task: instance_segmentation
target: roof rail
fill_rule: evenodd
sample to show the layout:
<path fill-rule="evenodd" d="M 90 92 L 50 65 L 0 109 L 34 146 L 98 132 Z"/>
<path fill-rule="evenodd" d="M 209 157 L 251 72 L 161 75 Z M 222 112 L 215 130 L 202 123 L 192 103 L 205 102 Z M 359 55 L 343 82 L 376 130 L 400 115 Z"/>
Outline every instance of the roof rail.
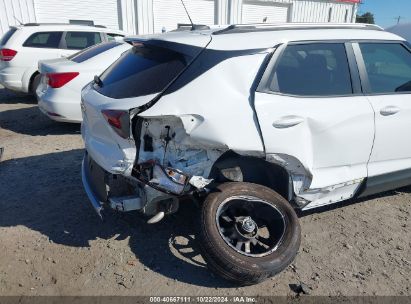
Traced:
<path fill-rule="evenodd" d="M 180 23 L 176 25 L 178 27 L 170 32 L 188 31 L 203 30 L 210 30 L 210 27 L 206 25 L 200 24 L 193 24 Z"/>
<path fill-rule="evenodd" d="M 87 26 L 101 28 L 106 28 L 106 26 L 102 25 L 91 25 L 83 24 L 65 23 L 25 23 L 27 24 L 23 24 L 23 26 L 28 26 L 26 27 L 35 26 L 43 26 L 41 25 L 50 26 L 56 26 L 60 25 L 71 26 Z"/>
<path fill-rule="evenodd" d="M 224 29 L 220 30 L 214 32 L 213 35 L 254 32 L 266 31 L 289 30 L 296 30 L 319 29 L 354 29 L 373 30 L 384 31 L 384 29 L 377 25 L 371 24 L 349 23 L 279 23 L 275 24 L 259 23 L 254 24 L 239 24 L 231 25 Z"/>
<path fill-rule="evenodd" d="M 23 26 L 33 26 L 48 25 L 70 25 L 67 23 L 25 23 L 27 24 L 23 24 Z"/>

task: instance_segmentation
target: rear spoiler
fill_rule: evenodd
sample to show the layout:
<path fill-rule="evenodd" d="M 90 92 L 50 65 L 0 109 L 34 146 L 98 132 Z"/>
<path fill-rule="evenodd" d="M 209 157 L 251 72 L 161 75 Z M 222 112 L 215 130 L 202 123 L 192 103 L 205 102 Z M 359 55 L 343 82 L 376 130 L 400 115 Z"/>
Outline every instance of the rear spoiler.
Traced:
<path fill-rule="evenodd" d="M 124 42 L 125 42 L 133 46 L 136 46 L 141 45 L 148 42 L 149 40 L 150 39 L 146 39 L 139 37 L 125 37 L 123 38 Z"/>
<path fill-rule="evenodd" d="M 146 45 L 150 47 L 156 48 L 167 49 L 179 53 L 186 55 L 193 58 L 197 56 L 203 49 L 207 47 L 211 39 L 204 36 L 201 36 L 202 39 L 206 39 L 208 41 L 203 41 L 203 45 L 186 44 L 181 42 L 162 39 L 162 35 L 155 35 L 153 36 L 143 37 L 139 36 L 131 37 L 125 37 L 124 40 L 127 43 L 133 46 L 141 46 Z"/>

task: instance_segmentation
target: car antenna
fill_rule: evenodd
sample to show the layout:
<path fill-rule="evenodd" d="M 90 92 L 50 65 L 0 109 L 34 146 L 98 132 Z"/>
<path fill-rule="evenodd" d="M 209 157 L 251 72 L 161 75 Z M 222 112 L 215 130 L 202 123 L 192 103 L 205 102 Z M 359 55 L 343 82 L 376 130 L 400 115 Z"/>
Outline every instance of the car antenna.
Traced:
<path fill-rule="evenodd" d="M 14 15 L 13 14 L 14 19 L 21 25 L 23 25 L 23 23 Z"/>
<path fill-rule="evenodd" d="M 189 19 L 192 27 L 191 26 L 191 30 L 194 30 L 195 28 L 195 26 L 186 7 L 183 0 L 181 0 L 181 2 Z"/>

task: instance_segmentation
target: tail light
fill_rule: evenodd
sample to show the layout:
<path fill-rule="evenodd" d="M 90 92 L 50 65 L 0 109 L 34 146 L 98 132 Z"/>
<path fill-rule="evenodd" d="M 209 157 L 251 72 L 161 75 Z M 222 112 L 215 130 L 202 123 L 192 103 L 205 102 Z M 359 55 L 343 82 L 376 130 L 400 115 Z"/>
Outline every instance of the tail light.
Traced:
<path fill-rule="evenodd" d="M 48 85 L 53 88 L 60 88 L 62 87 L 69 82 L 79 75 L 79 73 L 77 72 L 68 72 L 66 73 L 50 73 L 46 74 L 46 76 L 48 79 Z"/>
<path fill-rule="evenodd" d="M 17 52 L 17 51 L 10 49 L 0 49 L 0 61 L 10 61 L 16 56 Z"/>
<path fill-rule="evenodd" d="M 130 117 L 128 111 L 116 110 L 103 110 L 102 113 L 104 117 L 108 123 L 118 135 L 125 139 L 129 138 L 130 134 Z"/>

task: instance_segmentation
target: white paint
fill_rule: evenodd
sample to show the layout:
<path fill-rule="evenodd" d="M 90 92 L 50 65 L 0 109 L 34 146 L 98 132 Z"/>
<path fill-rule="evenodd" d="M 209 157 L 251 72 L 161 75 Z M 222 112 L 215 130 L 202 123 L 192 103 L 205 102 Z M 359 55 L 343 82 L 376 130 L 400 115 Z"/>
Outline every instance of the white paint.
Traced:
<path fill-rule="evenodd" d="M 81 98 L 81 89 L 91 81 L 95 75 L 99 75 L 105 70 L 125 52 L 131 48 L 131 45 L 124 43 L 79 63 L 69 60 L 65 58 L 41 61 L 39 63 L 39 70 L 43 77 L 48 73 L 59 73 L 76 72 L 80 73 L 77 77 L 60 88 L 52 88 L 42 81 L 37 90 L 39 108 L 47 115 L 47 112 L 57 113 L 63 117 L 49 116 L 53 120 L 65 122 L 74 122 L 79 123 L 83 120 L 80 106 Z"/>
<path fill-rule="evenodd" d="M 367 96 L 375 111 L 375 122 L 376 132 L 373 150 L 370 158 L 369 167 L 369 176 L 376 176 L 391 172 L 399 171 L 411 168 L 411 144 L 406 135 L 411 128 L 411 104 L 410 102 L 411 94 L 389 94 L 389 95 Z M 397 107 L 397 111 L 391 115 L 384 115 L 383 110 L 388 107 L 393 107 Z"/>
<path fill-rule="evenodd" d="M 190 137 L 204 143 L 211 145 L 216 144 L 223 145 L 239 153 L 262 152 L 263 148 L 254 118 L 254 113 L 249 104 L 249 89 L 252 85 L 261 64 L 267 54 L 263 53 L 252 56 L 240 56 L 227 59 L 190 82 L 190 83 L 172 94 L 163 96 L 156 104 L 140 115 L 147 117 L 156 117 L 164 114 L 177 116 L 186 115 L 197 115 L 204 118 L 204 122 L 191 131 Z M 220 39 L 213 39 L 208 48 L 213 49 L 215 45 Z M 224 102 L 220 101 L 222 92 L 224 92 Z M 244 126 L 249 126 L 245 128 L 239 126 L 238 121 Z"/>
<path fill-rule="evenodd" d="M 198 189 L 203 189 L 213 181 L 212 179 L 207 179 L 203 177 L 199 176 L 193 176 L 189 181 L 189 183 L 193 186 Z"/>
<path fill-rule="evenodd" d="M 367 177 L 367 162 L 372 148 L 374 132 L 374 113 L 367 99 L 361 96 L 324 98 L 303 98 L 283 96 L 274 94 L 256 93 L 255 103 L 265 143 L 265 147 L 268 154 L 278 153 L 291 156 L 299 160 L 309 176 L 313 177 L 310 185 L 310 189 L 323 188 L 340 183 Z M 289 115 L 297 116 L 302 119 L 300 124 L 282 128 L 274 127 L 272 123 Z"/>
<path fill-rule="evenodd" d="M 325 188 L 315 189 L 308 191 L 300 196 L 310 202 L 312 202 L 302 208 L 303 211 L 335 203 L 346 200 L 351 199 L 358 190 L 361 185 L 361 182 L 365 179 L 360 179 L 354 181 L 342 184 L 332 186 Z"/>

